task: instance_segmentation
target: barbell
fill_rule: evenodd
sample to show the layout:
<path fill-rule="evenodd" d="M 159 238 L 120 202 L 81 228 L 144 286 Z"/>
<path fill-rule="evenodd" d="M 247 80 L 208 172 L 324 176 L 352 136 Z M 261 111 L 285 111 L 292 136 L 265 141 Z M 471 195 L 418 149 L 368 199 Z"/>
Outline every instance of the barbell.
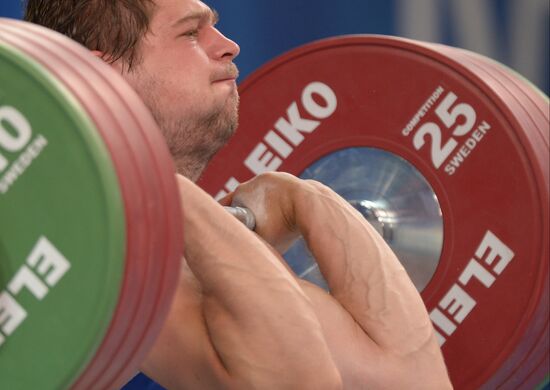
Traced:
<path fill-rule="evenodd" d="M 444 46 L 383 36 L 353 36 L 329 39 L 300 47 L 267 64 L 241 85 L 241 124 L 236 135 L 211 164 L 198 183 L 218 199 L 243 181 L 265 171 L 280 170 L 326 182 L 350 201 L 379 231 L 401 259 L 427 304 L 455 388 L 534 388 L 548 376 L 548 99 L 521 77 L 480 55 Z M 162 326 L 176 285 L 182 245 L 180 213 L 173 164 L 156 124 L 139 98 L 113 70 L 92 56 L 86 49 L 55 32 L 23 22 L 0 19 L 0 377 L 7 388 L 118 388 L 134 374 Z M 324 282 L 302 242 L 285 254 L 294 271 L 322 286 Z M 229 210 L 246 221 L 244 210 Z"/>

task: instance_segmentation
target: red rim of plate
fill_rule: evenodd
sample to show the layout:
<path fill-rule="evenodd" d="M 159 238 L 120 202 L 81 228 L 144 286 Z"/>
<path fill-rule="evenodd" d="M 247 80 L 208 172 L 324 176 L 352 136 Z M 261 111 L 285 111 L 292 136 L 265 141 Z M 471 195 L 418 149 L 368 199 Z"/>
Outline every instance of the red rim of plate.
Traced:
<path fill-rule="evenodd" d="M 53 85 L 57 85 L 68 100 L 81 114 L 89 124 L 88 131 L 97 132 L 96 124 L 89 112 L 86 111 L 72 92 L 70 87 L 64 84 L 55 76 L 51 70 L 43 65 L 44 58 L 51 58 L 41 53 L 37 54 L 37 49 L 32 43 L 18 34 L 13 32 L 11 27 L 4 24 L 4 20 L 0 20 L 0 30 L 2 41 L 15 50 L 25 56 L 34 63 L 43 67 L 43 71 L 51 78 Z M 112 307 L 101 315 L 101 319 L 105 323 L 100 327 L 95 328 L 96 337 L 94 337 L 94 341 L 87 351 L 83 351 L 74 367 L 71 371 L 61 372 L 65 385 L 68 385 L 76 379 L 82 367 L 86 365 L 90 355 L 101 343 L 109 327 L 110 320 L 112 313 L 115 309 L 118 298 L 118 288 L 124 277 L 122 272 L 124 267 L 122 255 L 116 261 L 120 263 L 120 278 L 114 285 L 115 289 L 111 295 L 112 299 Z M 115 183 L 117 190 L 117 198 L 120 202 L 120 207 L 124 207 L 121 195 L 122 187 L 117 176 Z M 115 163 L 108 154 L 104 154 L 109 160 L 108 162 L 110 169 L 114 169 Z M 96 110 L 93 115 L 105 116 L 109 114 L 107 111 L 103 112 Z M 121 254 L 125 254 L 124 237 L 119 241 L 122 250 Z M 126 216 L 121 214 L 121 228 L 126 222 Z M 108 153 L 107 145 L 99 146 L 106 151 Z M 50 353 L 56 353 L 53 349 Z M 98 136 L 94 133 L 93 137 Z"/>
<path fill-rule="evenodd" d="M 160 181 L 151 189 L 165 198 L 161 203 L 165 212 L 155 214 L 165 217 L 163 224 L 159 223 L 158 229 L 153 229 L 154 235 L 158 240 L 163 240 L 164 244 L 154 243 L 152 247 L 160 252 L 151 255 L 151 259 L 155 264 L 153 268 L 163 272 L 153 273 L 146 287 L 151 291 L 145 292 L 145 298 L 149 298 L 149 308 L 143 312 L 145 329 L 139 343 L 130 342 L 131 348 L 124 348 L 122 356 L 116 356 L 127 362 L 117 377 L 113 382 L 128 380 L 126 373 L 132 374 L 137 363 L 155 338 L 163 322 L 162 320 L 167 314 L 173 293 L 174 280 L 178 280 L 178 272 L 173 272 L 180 266 L 181 246 L 181 232 L 179 199 L 174 177 L 174 166 L 164 140 L 161 136 L 160 131 L 151 131 L 146 129 L 153 129 L 157 126 L 146 108 L 136 110 L 135 108 L 143 105 L 134 93 L 128 94 L 128 86 L 123 80 L 117 77 L 111 80 L 106 79 L 104 74 L 100 74 L 105 80 L 105 88 L 110 88 L 117 95 L 127 111 L 135 119 L 136 128 L 142 132 L 143 139 L 149 151 L 150 160 L 143 159 L 149 161 L 148 168 L 156 168 L 156 172 L 149 172 Z M 111 377 L 104 373 L 102 378 L 98 378 L 97 386 L 103 387 L 104 378 Z M 88 64 L 92 60 L 88 55 L 83 58 Z M 108 383 L 105 387 L 113 387 L 114 383 Z M 160 263 L 165 258 L 165 264 Z"/>
<path fill-rule="evenodd" d="M 144 331 L 140 332 L 138 327 L 133 326 L 130 331 L 134 333 L 134 340 L 130 339 L 129 345 L 121 351 L 124 356 L 116 355 L 114 359 L 127 361 L 123 369 L 119 370 L 119 379 L 113 380 L 123 382 L 133 372 L 140 359 L 149 348 L 159 330 L 168 311 L 174 289 L 178 279 L 175 269 L 179 268 L 181 253 L 181 231 L 179 199 L 174 177 L 174 166 L 163 138 L 158 130 L 152 130 L 158 128 L 152 117 L 137 96 L 118 75 L 108 79 L 104 72 L 96 72 L 99 77 L 104 80 L 102 93 L 108 89 L 119 98 L 119 102 L 125 107 L 115 112 L 125 110 L 134 120 L 135 128 L 123 126 L 123 130 L 127 130 L 129 139 L 136 138 L 135 130 L 141 131 L 143 138 L 137 138 L 145 144 L 144 149 L 150 151 L 149 159 L 144 159 L 144 168 L 151 179 L 158 179 L 158 182 L 148 187 L 155 195 L 162 195 L 165 201 L 158 204 L 165 209 L 165 219 L 156 225 L 153 230 L 153 239 L 157 239 L 150 250 L 159 250 L 151 255 L 151 262 L 153 271 L 146 286 L 150 290 L 143 295 L 149 300 L 142 300 L 140 313 L 149 321 L 142 321 L 145 325 Z M 63 45 L 61 49 L 71 51 L 76 60 L 83 62 L 85 67 L 93 69 L 96 64 L 87 50 L 71 42 L 67 46 L 59 34 L 51 33 L 49 38 Z M 28 29 L 41 34 L 46 32 L 32 25 L 24 25 Z M 106 380 L 112 376 L 104 372 L 101 379 Z M 135 336 L 144 333 L 139 340 L 135 340 Z M 158 262 L 165 258 L 164 267 Z M 122 122 L 128 125 L 128 118 L 124 118 Z M 151 173 L 153 166 L 158 169 Z M 152 215 L 162 217 L 162 213 Z M 160 245 L 157 241 L 162 241 L 164 245 Z M 155 286 L 159 287 L 155 295 Z M 128 339 L 123 341 L 128 345 Z"/>
<path fill-rule="evenodd" d="M 542 91 L 538 91 L 525 80 L 514 74 L 513 70 L 508 69 L 503 65 L 491 59 L 472 52 L 461 49 L 454 50 L 464 54 L 472 60 L 492 70 L 499 76 L 494 78 L 502 84 L 505 89 L 525 108 L 525 110 L 537 127 L 546 145 L 549 145 L 549 133 L 548 129 L 549 123 L 549 112 L 548 102 L 544 99 Z M 517 96 L 511 91 L 517 92 Z M 495 75 L 489 71 L 488 74 Z"/>
<path fill-rule="evenodd" d="M 104 387 L 101 382 L 111 380 L 116 372 L 120 371 L 126 364 L 128 354 L 134 349 L 134 345 L 143 343 L 141 338 L 136 338 L 136 334 L 140 335 L 146 331 L 147 321 L 137 321 L 137 319 L 147 318 L 152 309 L 148 307 L 155 296 L 153 291 L 148 292 L 147 289 L 153 290 L 161 267 L 156 267 L 152 259 L 159 258 L 158 253 L 154 253 L 158 246 L 152 242 L 156 237 L 155 233 L 164 233 L 157 222 L 161 213 L 156 213 L 149 207 L 144 215 L 146 220 L 146 225 L 150 232 L 143 244 L 148 244 L 142 251 L 144 258 L 144 263 L 135 263 L 134 258 L 130 255 L 127 260 L 127 269 L 134 271 L 139 267 L 144 269 L 142 281 L 129 277 L 132 284 L 143 287 L 133 295 L 125 294 L 124 286 L 119 307 L 126 309 L 137 308 L 133 315 L 118 311 L 114 314 L 113 329 L 120 329 L 120 340 L 111 348 L 105 347 L 104 352 L 114 364 L 99 356 L 87 369 L 85 373 L 74 387 Z M 135 131 L 138 125 L 128 111 L 119 96 L 115 94 L 94 66 L 85 62 L 80 54 L 69 51 L 65 44 L 59 43 L 57 50 L 77 65 L 80 72 L 86 71 L 85 76 L 96 91 L 101 90 L 102 95 L 109 96 L 110 107 L 112 112 L 121 117 L 120 122 L 127 124 L 121 129 Z M 134 149 L 140 154 L 140 160 L 134 159 L 133 167 L 143 173 L 140 177 L 145 178 L 143 187 L 146 195 L 143 204 L 160 205 L 157 187 L 157 183 L 153 182 L 157 175 L 151 172 L 143 172 L 152 164 L 142 164 L 150 161 L 145 144 L 138 134 L 131 135 L 122 133 L 129 142 L 130 148 L 134 145 Z M 46 34 L 42 34 L 43 38 L 55 44 Z"/>
<path fill-rule="evenodd" d="M 240 87 L 243 97 L 249 88 L 276 69 L 305 55 L 318 51 L 338 47 L 368 44 L 407 50 L 434 60 L 465 80 L 476 86 L 478 92 L 483 95 L 484 99 L 492 105 L 509 129 L 518 129 L 528 119 L 524 116 L 517 117 L 483 79 L 473 72 L 466 66 L 440 54 L 429 45 L 405 39 L 377 36 L 348 36 L 315 42 L 294 50 L 276 59 L 264 66 L 244 82 Z M 529 181 L 533 183 L 530 190 L 543 211 L 548 211 L 548 180 L 540 159 L 527 156 L 547 156 L 547 150 L 542 150 L 538 145 L 541 141 L 538 131 L 531 135 L 516 131 L 507 135 L 513 140 L 518 153 L 524 161 L 525 169 L 529 168 Z M 541 237 L 536 237 L 536 242 L 537 253 L 547 257 L 547 253 L 543 237 L 547 237 L 548 229 L 548 221 L 541 218 L 538 223 L 541 227 Z M 505 343 L 506 351 L 502 352 L 501 356 L 511 353 L 521 338 L 522 332 L 517 332 Z M 495 359 L 494 363 L 483 371 L 484 378 L 479 377 L 478 381 L 483 381 L 498 369 L 502 359 Z M 543 291 L 542 287 L 543 281 L 539 279 L 527 296 L 538 296 Z M 535 312 L 538 299 L 525 306 L 526 319 L 532 317 Z M 319 150 L 301 155 L 301 161 L 311 161 L 312 154 L 319 155 Z M 445 197 L 445 192 L 440 190 L 437 194 L 442 206 L 449 201 Z M 442 189 L 442 183 L 432 176 L 426 178 L 436 187 Z M 518 330 L 525 330 L 530 323 L 524 318 L 518 324 Z M 547 265 L 541 262 L 533 272 L 539 271 L 543 272 Z M 439 287 L 434 284 L 428 294 L 422 294 L 428 296 Z M 420 171 L 426 174 L 426 167 L 416 166 Z M 336 146 L 343 146 L 337 141 L 333 141 L 332 149 Z M 444 249 L 442 256 L 444 259 L 449 250 Z M 453 221 L 447 222 L 452 225 Z M 325 144 L 323 150 L 327 149 Z"/>
<path fill-rule="evenodd" d="M 175 169 L 164 140 L 159 130 L 154 132 L 146 129 L 153 129 L 157 126 L 146 110 L 134 110 L 130 111 L 138 122 L 142 124 L 143 137 L 150 151 L 151 163 L 156 169 L 155 174 L 159 180 L 157 188 L 163 198 L 161 203 L 164 207 L 164 218 L 161 222 L 165 229 L 158 229 L 155 233 L 157 240 L 162 240 L 163 244 L 154 244 L 159 253 L 152 257 L 154 267 L 162 271 L 153 275 L 147 287 L 151 290 L 146 293 L 146 297 L 151 297 L 149 315 L 144 317 L 145 331 L 140 342 L 134 344 L 133 350 L 128 350 L 130 358 L 119 375 L 124 380 L 128 379 L 126 373 L 131 374 L 135 372 L 134 366 L 139 363 L 154 341 L 160 330 L 168 313 L 179 275 L 178 271 L 183 253 L 182 247 L 181 214 L 179 194 L 175 181 Z M 137 96 L 133 94 L 121 100 L 131 105 L 138 102 Z M 118 90 L 122 95 L 127 87 L 122 80 L 118 80 Z M 115 386 L 112 381 L 107 387 Z"/>
<path fill-rule="evenodd" d="M 157 239 L 150 249 L 155 252 L 151 254 L 150 260 L 153 272 L 149 275 L 149 280 L 144 286 L 150 290 L 143 294 L 144 299 L 140 301 L 140 314 L 143 318 L 144 329 L 132 326 L 124 341 L 125 347 L 112 357 L 117 361 L 126 362 L 122 369 L 118 370 L 118 375 L 114 382 L 128 380 L 127 376 L 132 374 L 140 359 L 156 336 L 162 324 L 160 319 L 164 318 L 168 310 L 174 284 L 178 273 L 174 272 L 174 266 L 179 266 L 181 241 L 179 217 L 179 201 L 173 173 L 174 169 L 165 144 L 159 131 L 146 131 L 156 128 L 156 124 L 141 102 L 125 83 L 119 76 L 109 79 L 105 77 L 105 73 L 96 74 L 104 80 L 102 93 L 109 88 L 119 99 L 125 110 L 134 120 L 135 128 L 131 126 L 122 128 L 130 133 L 127 138 L 137 138 L 145 143 L 143 150 L 148 150 L 150 159 L 141 154 L 142 161 L 150 163 L 144 164 L 145 169 L 149 170 L 145 176 L 160 181 L 147 187 L 155 195 L 164 196 L 164 202 L 157 203 L 165 209 L 165 220 L 153 226 L 153 239 Z M 95 63 L 87 51 L 79 59 L 77 49 L 82 49 L 74 44 L 62 48 L 73 52 L 74 58 L 84 63 L 84 67 L 93 67 Z M 116 366 L 108 366 L 107 372 L 101 372 L 101 378 L 97 378 L 98 382 L 92 381 L 95 385 L 102 387 L 101 382 L 107 382 L 117 370 Z M 135 136 L 136 129 L 141 131 L 143 139 Z M 162 217 L 164 213 L 156 213 L 152 216 Z M 172 283 L 165 283 L 167 278 L 172 279 Z M 127 103 L 131 99 L 132 109 Z M 161 259 L 165 259 L 164 268 Z M 133 114 L 139 114 L 137 119 Z M 164 240 L 164 245 L 158 242 Z M 168 264 L 171 259 L 173 264 Z M 157 168 L 155 172 L 152 168 Z"/>
<path fill-rule="evenodd" d="M 174 173 L 174 166 L 164 141 L 159 132 L 146 129 L 155 129 L 156 125 L 146 108 L 136 109 L 143 105 L 134 93 L 128 93 L 128 87 L 125 81 L 118 77 L 108 80 L 103 73 L 98 75 L 105 80 L 104 88 L 111 88 L 112 92 L 117 95 L 127 112 L 134 118 L 135 128 L 129 127 L 130 130 L 139 130 L 149 152 L 150 159 L 142 159 L 149 162 L 145 168 L 157 168 L 153 172 L 149 172 L 150 176 L 156 178 L 160 181 L 149 188 L 157 194 L 165 198 L 159 203 L 165 211 L 154 214 L 159 217 L 164 216 L 164 220 L 159 222 L 157 228 L 153 229 L 154 237 L 158 240 L 151 249 L 159 251 L 151 255 L 151 260 L 154 264 L 152 269 L 160 271 L 152 273 L 146 286 L 148 290 L 143 296 L 149 300 L 141 300 L 142 306 L 146 306 L 146 310 L 140 310 L 143 315 L 145 330 L 139 333 L 136 326 L 129 331 L 134 333 L 134 338 L 129 341 L 130 347 L 125 347 L 116 358 L 127 362 L 119 372 L 117 379 L 113 382 L 128 380 L 126 373 L 132 374 L 137 364 L 156 336 L 168 311 L 173 293 L 174 280 L 178 280 L 178 272 L 174 272 L 180 266 L 181 246 L 181 231 L 179 200 L 175 186 Z M 110 387 L 114 384 L 106 382 L 113 370 L 110 365 L 95 384 L 100 387 Z M 83 60 L 91 65 L 92 58 L 84 55 Z M 136 136 L 132 132 L 128 137 Z M 158 243 L 162 240 L 164 244 Z M 139 335 L 139 339 L 134 339 Z"/>
<path fill-rule="evenodd" d="M 88 114 L 99 129 L 104 131 L 113 125 L 113 130 L 109 132 L 111 137 L 102 136 L 112 156 L 118 175 L 126 211 L 127 223 L 127 256 L 125 266 L 125 275 L 121 285 L 127 285 L 131 290 L 129 295 L 135 295 L 140 284 L 128 283 L 128 270 L 134 271 L 133 279 L 146 281 L 146 275 L 142 274 L 140 268 L 128 262 L 128 255 L 134 251 L 146 253 L 144 249 L 130 248 L 134 243 L 143 245 L 147 242 L 145 230 L 134 230 L 139 224 L 131 223 L 136 209 L 140 202 L 148 201 L 139 197 L 145 195 L 142 183 L 137 185 L 132 179 L 138 179 L 133 175 L 121 175 L 122 172 L 132 172 L 131 168 L 136 164 L 129 164 L 133 160 L 137 160 L 131 153 L 127 143 L 120 138 L 115 138 L 123 135 L 122 128 L 113 116 L 113 112 L 104 104 L 103 99 L 92 90 L 85 78 L 75 75 L 76 71 L 64 61 L 59 58 L 57 53 L 53 53 L 36 40 L 36 35 L 30 35 L 20 30 L 19 25 L 14 28 L 10 28 L 10 32 L 17 35 L 19 39 L 25 41 L 24 50 L 47 68 L 62 81 L 81 103 Z M 116 339 L 124 336 L 126 329 L 121 328 L 120 323 L 112 320 L 103 340 L 97 351 L 95 359 L 105 360 L 108 354 L 104 355 L 103 351 L 107 343 L 114 343 Z M 119 313 L 119 308 L 124 301 L 123 297 L 119 294 L 119 301 L 113 314 Z M 138 305 L 124 305 L 125 309 L 134 310 L 134 316 L 138 311 Z M 90 95 L 86 96 L 86 92 L 95 96 L 94 104 L 89 104 Z M 131 193 L 132 197 L 130 203 L 127 198 Z M 129 152 L 125 157 L 124 152 Z M 122 143 L 123 147 L 119 147 Z"/>
<path fill-rule="evenodd" d="M 495 70 L 504 77 L 508 79 L 516 86 L 521 89 L 528 102 L 534 107 L 533 113 L 535 113 L 541 123 L 546 124 L 546 131 L 542 134 L 548 144 L 548 142 L 550 135 L 548 129 L 548 123 L 550 119 L 549 103 L 548 96 L 547 96 L 535 86 L 511 69 L 500 63 L 489 58 L 470 52 L 471 55 L 488 64 L 492 65 Z"/>
<path fill-rule="evenodd" d="M 425 44 L 399 38 L 396 42 L 402 42 L 406 48 L 410 44 L 427 50 L 422 50 L 423 54 L 430 56 L 458 71 L 468 80 L 474 80 L 476 84 L 508 120 L 514 129 L 533 128 L 537 131 L 527 131 L 515 132 L 524 150 L 523 154 L 529 157 L 528 151 L 533 151 L 533 158 L 528 158 L 538 190 L 539 203 L 542 209 L 541 217 L 543 229 L 541 237 L 548 237 L 548 222 L 543 216 L 548 214 L 548 165 L 543 162 L 548 159 L 548 148 L 544 146 L 544 141 L 540 129 L 533 123 L 529 126 L 532 119 L 513 95 L 509 101 L 515 106 L 513 110 L 503 103 L 497 91 L 506 93 L 487 69 L 476 64 L 465 64 L 464 60 L 470 62 L 470 58 L 459 57 L 457 52 L 448 47 L 446 51 L 449 56 L 438 55 L 442 45 Z M 528 329 L 540 308 L 544 291 L 544 285 L 549 278 L 539 277 L 537 281 L 537 285 L 533 291 L 535 292 L 529 306 L 525 311 L 527 315 L 518 328 L 522 332 L 516 332 L 515 338 L 516 342 L 512 343 L 515 347 L 501 353 L 487 372 L 497 373 L 501 365 L 511 356 L 521 342 L 522 337 Z M 541 247 L 538 251 L 543 259 L 548 259 L 548 245 L 541 239 Z M 548 261 L 541 261 L 539 268 L 540 275 L 548 275 Z M 537 345 L 535 341 L 535 346 L 530 349 L 527 356 L 534 351 Z M 478 73 L 479 71 L 486 73 L 483 79 Z M 491 79 L 494 83 L 487 83 Z M 402 47 L 402 43 L 396 45 Z"/>
<path fill-rule="evenodd" d="M 543 289 L 538 300 L 538 306 L 533 316 L 529 327 L 524 335 L 524 340 L 518 344 L 516 350 L 489 382 L 493 385 L 513 384 L 522 385 L 531 377 L 536 377 L 536 369 L 541 366 L 548 355 L 546 347 L 548 338 L 549 313 L 548 302 L 548 271 L 541 274 L 546 276 Z M 522 115 L 524 124 L 527 120 L 540 131 L 540 122 L 534 119 L 531 110 L 539 110 L 534 105 L 530 97 L 525 95 L 522 88 L 500 72 L 495 74 L 494 71 L 498 71 L 497 66 L 483 57 L 463 50 L 447 50 L 449 55 L 454 57 L 461 62 L 466 61 L 476 65 L 478 71 L 483 69 L 485 77 L 492 80 L 500 86 L 499 90 L 507 101 L 516 101 L 517 107 L 514 111 L 517 115 Z M 525 107 L 525 103 L 529 104 L 530 108 Z M 539 383 L 544 378 L 538 378 Z M 525 97 L 520 101 L 519 96 Z"/>

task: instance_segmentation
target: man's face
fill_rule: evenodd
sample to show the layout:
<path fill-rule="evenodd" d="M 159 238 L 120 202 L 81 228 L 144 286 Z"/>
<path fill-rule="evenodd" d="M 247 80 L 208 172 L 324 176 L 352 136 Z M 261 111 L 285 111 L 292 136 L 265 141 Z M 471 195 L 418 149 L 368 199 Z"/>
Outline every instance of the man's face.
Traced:
<path fill-rule="evenodd" d="M 238 45 L 224 36 L 214 27 L 217 17 L 212 10 L 199 0 L 157 0 L 149 31 L 144 38 L 140 48 L 141 61 L 130 70 L 123 72 L 124 77 L 140 95 L 155 117 L 166 139 L 179 171 L 191 179 L 196 180 L 210 159 L 227 141 L 236 129 L 238 117 L 238 93 L 235 80 L 238 72 L 233 60 L 239 53 Z"/>

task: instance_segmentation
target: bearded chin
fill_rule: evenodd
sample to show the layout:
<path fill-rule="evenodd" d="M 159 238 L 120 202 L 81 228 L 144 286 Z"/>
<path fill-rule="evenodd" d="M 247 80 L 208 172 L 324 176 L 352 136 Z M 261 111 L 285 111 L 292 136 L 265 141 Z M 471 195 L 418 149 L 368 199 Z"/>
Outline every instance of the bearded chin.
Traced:
<path fill-rule="evenodd" d="M 234 110 L 221 110 L 209 113 L 200 117 L 192 118 L 184 118 L 168 123 L 159 122 L 169 148 L 171 154 L 174 159 L 178 173 L 196 181 L 208 163 L 214 156 L 229 140 L 236 130 L 238 122 L 237 104 Z"/>

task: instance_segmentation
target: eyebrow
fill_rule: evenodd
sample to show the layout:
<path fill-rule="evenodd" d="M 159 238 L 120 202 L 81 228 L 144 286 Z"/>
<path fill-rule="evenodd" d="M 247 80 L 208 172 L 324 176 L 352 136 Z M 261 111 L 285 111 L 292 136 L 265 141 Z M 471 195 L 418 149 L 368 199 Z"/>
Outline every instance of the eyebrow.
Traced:
<path fill-rule="evenodd" d="M 219 16 L 218 12 L 214 9 L 209 8 L 204 10 L 193 12 L 179 19 L 170 27 L 175 28 L 191 20 L 209 20 L 214 26 L 219 20 Z"/>

